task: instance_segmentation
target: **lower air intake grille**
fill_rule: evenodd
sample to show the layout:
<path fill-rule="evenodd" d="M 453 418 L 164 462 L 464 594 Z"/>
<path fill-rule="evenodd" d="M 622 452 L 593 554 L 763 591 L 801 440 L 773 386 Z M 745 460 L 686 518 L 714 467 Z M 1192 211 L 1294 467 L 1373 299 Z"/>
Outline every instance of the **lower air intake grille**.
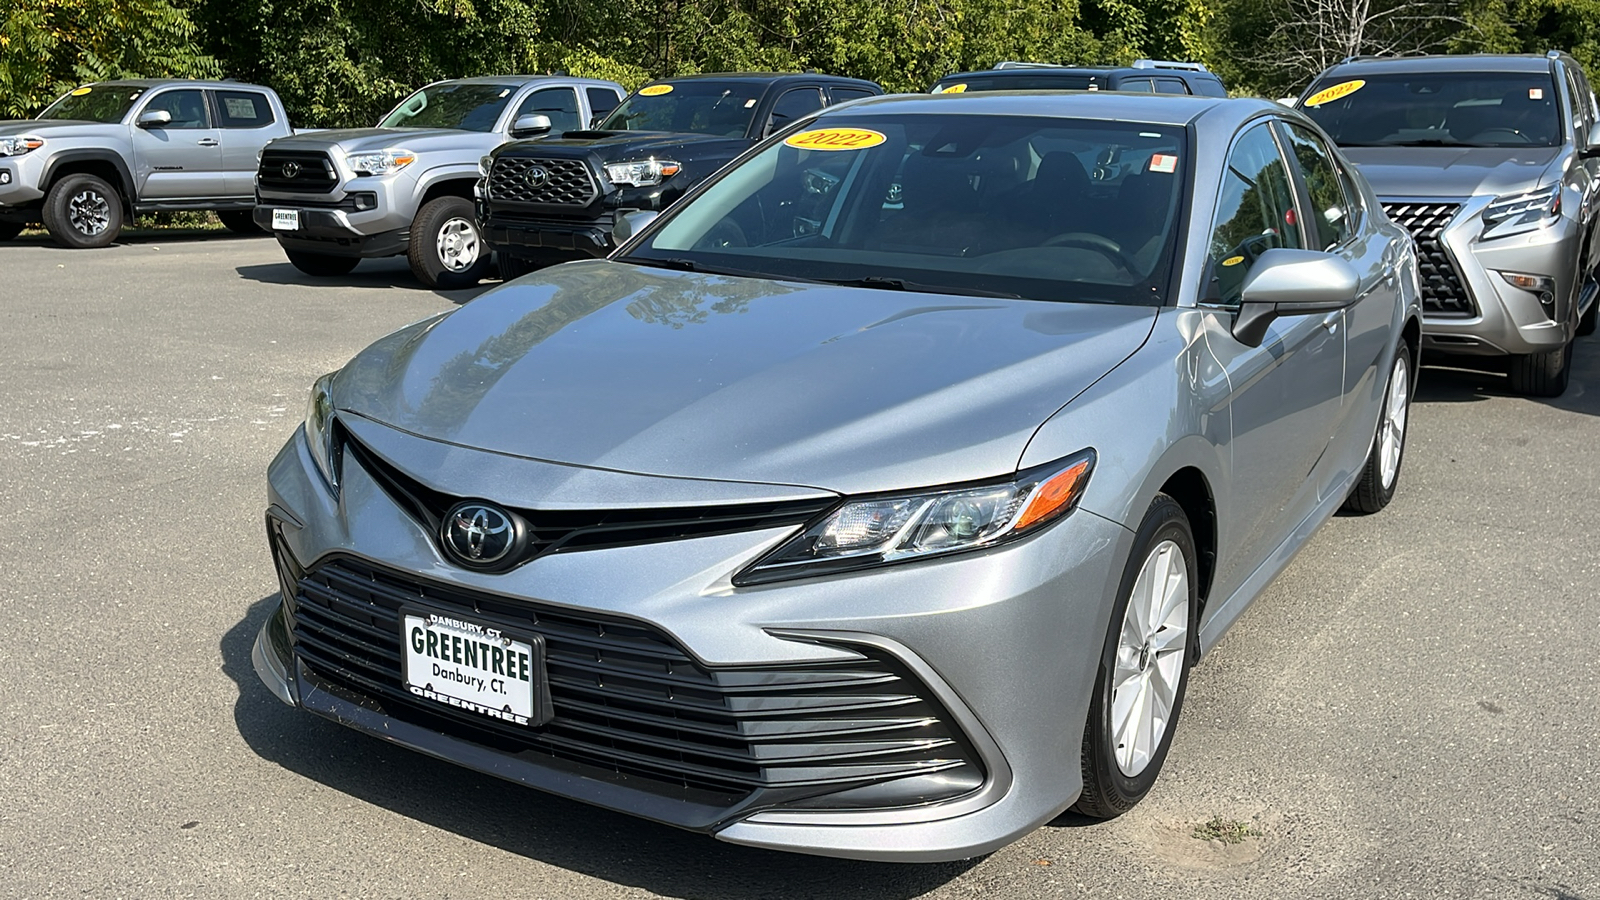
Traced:
<path fill-rule="evenodd" d="M 701 666 L 661 633 L 637 623 L 552 609 L 405 575 L 348 557 L 335 557 L 302 574 L 289 562 L 279 568 L 299 575 L 287 604 L 296 656 L 320 679 L 360 695 L 387 715 L 526 758 L 543 758 L 584 765 L 592 777 L 611 777 L 660 794 L 730 806 L 763 789 L 777 802 L 855 789 L 851 796 L 910 803 L 953 796 L 981 786 L 982 772 L 950 717 L 915 677 L 892 657 L 867 654 L 863 659 L 795 665 L 712 668 Z M 539 728 L 516 725 L 414 697 L 403 688 L 399 607 L 418 603 L 473 620 L 544 637 L 554 717 Z M 917 795 L 883 784 L 898 780 L 899 785 L 934 784 L 941 796 Z M 277 537 L 275 557 L 290 553 Z"/>
<path fill-rule="evenodd" d="M 1424 314 L 1439 317 L 1471 317 L 1477 314 L 1477 310 L 1442 244 L 1441 233 L 1459 210 L 1459 205 L 1451 203 L 1405 203 L 1392 202 L 1382 204 L 1391 220 L 1410 231 L 1416 241 Z"/>

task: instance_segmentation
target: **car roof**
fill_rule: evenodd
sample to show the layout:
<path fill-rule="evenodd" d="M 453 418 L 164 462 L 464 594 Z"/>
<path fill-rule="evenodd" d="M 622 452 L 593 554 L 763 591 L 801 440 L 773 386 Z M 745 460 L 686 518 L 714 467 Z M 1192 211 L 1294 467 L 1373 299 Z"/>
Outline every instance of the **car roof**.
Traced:
<path fill-rule="evenodd" d="M 261 85 L 227 80 L 184 79 L 120 79 L 106 81 L 90 82 L 87 86 L 106 86 L 135 87 L 145 89 L 177 85 L 216 89 L 237 88 L 246 88 L 264 90 L 269 89 Z"/>
<path fill-rule="evenodd" d="M 496 76 L 479 76 L 443 79 L 430 84 L 452 83 L 498 85 L 512 85 L 521 86 L 532 83 L 545 82 L 555 82 L 565 85 L 574 84 L 612 87 L 612 82 L 598 79 L 561 75 L 543 75 L 508 74 Z"/>
<path fill-rule="evenodd" d="M 1254 98 L 1228 98 L 1091 91 L 986 91 L 955 94 L 902 94 L 858 100 L 836 113 L 843 115 L 923 113 L 1034 116 L 1092 119 L 1146 123 L 1155 125 L 1184 126 L 1208 113 L 1219 112 L 1222 118 L 1240 122 L 1262 111 L 1285 112 L 1286 108 L 1273 102 Z"/>
<path fill-rule="evenodd" d="M 1172 67 L 1100 67 L 1040 65 L 965 72 L 948 75 L 938 79 L 938 83 L 966 78 L 986 76 L 1009 77 L 1051 77 L 1132 75 L 1138 77 L 1206 78 L 1220 80 L 1214 72 Z"/>
<path fill-rule="evenodd" d="M 1361 58 L 1349 59 L 1328 68 L 1322 75 L 1330 76 L 1335 73 L 1356 72 L 1379 74 L 1474 72 L 1542 73 L 1549 71 L 1550 64 L 1554 58 L 1543 54 L 1458 54 L 1454 55 L 1429 55 L 1381 58 Z"/>
<path fill-rule="evenodd" d="M 789 81 L 808 82 L 819 82 L 844 85 L 857 85 L 882 90 L 876 83 L 862 79 L 816 73 L 736 72 L 727 73 L 707 73 L 656 79 L 649 83 L 680 83 L 700 80 L 771 84 Z"/>

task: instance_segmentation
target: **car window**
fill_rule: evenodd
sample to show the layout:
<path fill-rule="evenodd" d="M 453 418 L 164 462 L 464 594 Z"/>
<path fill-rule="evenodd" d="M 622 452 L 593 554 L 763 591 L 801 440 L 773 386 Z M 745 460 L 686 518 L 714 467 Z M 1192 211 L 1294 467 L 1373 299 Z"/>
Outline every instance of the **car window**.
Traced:
<path fill-rule="evenodd" d="M 1572 116 L 1576 120 L 1575 139 L 1581 143 L 1586 139 L 1588 130 L 1594 121 L 1587 91 L 1580 87 L 1576 71 L 1573 66 L 1563 66 L 1568 94 L 1571 98 Z"/>
<path fill-rule="evenodd" d="M 660 82 L 646 85 L 624 100 L 598 127 L 602 130 L 675 132 L 727 137 L 743 137 L 748 133 L 755 108 L 765 90 L 764 83 L 745 80 L 728 81 L 695 78 L 676 82 Z"/>
<path fill-rule="evenodd" d="M 210 127 L 202 89 L 175 89 L 161 92 L 150 99 L 142 112 L 166 111 L 171 115 L 171 121 L 163 127 L 169 129 L 202 129 Z"/>
<path fill-rule="evenodd" d="M 778 131 L 799 119 L 822 108 L 824 104 L 820 90 L 814 87 L 792 89 L 786 92 L 776 101 L 769 119 L 767 129 L 768 133 Z"/>
<path fill-rule="evenodd" d="M 1151 79 L 1145 78 L 1132 78 L 1120 80 L 1117 90 L 1125 92 L 1135 92 L 1150 93 L 1155 91 Z"/>
<path fill-rule="evenodd" d="M 1287 128 L 1291 150 L 1306 185 L 1311 203 L 1308 226 L 1312 234 L 1313 248 L 1325 250 L 1342 243 L 1353 235 L 1354 223 L 1353 206 L 1346 192 L 1331 153 L 1317 136 L 1302 126 L 1289 124 Z"/>
<path fill-rule="evenodd" d="M 493 131 L 516 88 L 514 85 L 452 82 L 444 82 L 428 86 L 415 92 L 378 124 L 381 128 L 427 128 L 456 129 L 485 133 Z"/>
<path fill-rule="evenodd" d="M 1097 90 L 1106 89 L 1106 76 L 1077 73 L 1017 69 L 1008 71 L 969 75 L 950 76 L 942 80 L 932 89 L 932 93 L 957 93 L 986 91 L 1039 90 Z"/>
<path fill-rule="evenodd" d="M 834 105 L 876 95 L 872 92 L 862 88 L 844 87 L 831 87 L 829 91 Z"/>
<path fill-rule="evenodd" d="M 1237 306 L 1245 275 L 1257 258 L 1267 250 L 1278 248 L 1300 249 L 1302 245 L 1289 174 L 1267 123 L 1260 123 L 1246 130 L 1229 153 L 1208 247 L 1208 289 L 1202 295 L 1211 302 Z"/>
<path fill-rule="evenodd" d="M 1401 146 L 1552 147 L 1560 145 L 1562 130 L 1553 82 L 1550 72 L 1444 72 L 1393 74 L 1369 74 L 1357 72 L 1326 77 L 1312 87 L 1299 106 L 1340 146 Z"/>
<path fill-rule="evenodd" d="M 603 116 L 610 113 L 620 102 L 622 98 L 613 89 L 589 87 L 585 91 L 593 116 Z"/>
<path fill-rule="evenodd" d="M 723 173 L 693 200 L 668 212 L 669 218 L 628 257 L 765 275 L 844 283 L 887 278 L 937 292 L 1015 295 L 1040 300 L 1158 305 L 1165 302 L 1184 187 L 1191 177 L 1183 126 L 1026 116 L 928 113 L 866 116 L 846 110 L 830 114 Z"/>
<path fill-rule="evenodd" d="M 264 127 L 273 124 L 275 117 L 269 101 L 265 95 L 258 92 L 248 91 L 216 91 L 214 95 L 216 102 L 216 108 L 220 118 L 220 126 L 224 128 L 247 129 Z"/>
<path fill-rule="evenodd" d="M 76 120 L 109 123 L 120 122 L 133 104 L 144 92 L 143 87 L 115 85 L 85 85 L 77 88 L 55 101 L 36 118 L 43 120 Z"/>
<path fill-rule="evenodd" d="M 1155 93 L 1181 95 L 1187 95 L 1191 93 L 1184 81 L 1176 78 L 1156 78 L 1155 83 Z"/>
<path fill-rule="evenodd" d="M 572 87 L 538 89 L 527 97 L 519 107 L 513 120 L 528 115 L 545 115 L 551 120 L 551 134 L 580 130 L 584 127 L 579 109 L 577 93 Z"/>

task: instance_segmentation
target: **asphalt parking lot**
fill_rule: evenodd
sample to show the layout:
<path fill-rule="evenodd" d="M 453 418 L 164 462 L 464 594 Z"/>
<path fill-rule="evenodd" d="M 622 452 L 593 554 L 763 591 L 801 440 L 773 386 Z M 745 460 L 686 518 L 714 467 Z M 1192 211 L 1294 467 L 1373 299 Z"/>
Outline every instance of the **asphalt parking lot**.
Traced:
<path fill-rule="evenodd" d="M 920 867 L 850 863 L 743 849 L 532 792 L 383 744 L 281 705 L 254 678 L 248 651 L 276 593 L 262 528 L 265 466 L 303 415 L 308 384 L 386 331 L 468 300 L 478 291 L 437 294 L 418 288 L 400 260 L 364 263 L 352 275 L 316 284 L 296 272 L 269 238 L 142 236 L 103 251 L 65 251 L 28 238 L 0 246 L 0 609 L 13 628 L 0 643 L 0 897 L 501 897 L 862 898 L 960 897 L 1233 898 L 1600 898 L 1600 664 L 1597 659 L 1600 510 L 1600 338 L 1581 339 L 1571 389 L 1555 402 L 1510 397 L 1501 375 L 1429 367 L 1421 380 L 1399 496 L 1384 514 L 1332 520 L 1194 675 L 1177 741 L 1155 793 L 1132 813 L 1106 824 L 1065 818 L 980 861 Z M 1234 846 L 1197 840 L 1193 827 L 1217 816 L 1260 832 Z"/>

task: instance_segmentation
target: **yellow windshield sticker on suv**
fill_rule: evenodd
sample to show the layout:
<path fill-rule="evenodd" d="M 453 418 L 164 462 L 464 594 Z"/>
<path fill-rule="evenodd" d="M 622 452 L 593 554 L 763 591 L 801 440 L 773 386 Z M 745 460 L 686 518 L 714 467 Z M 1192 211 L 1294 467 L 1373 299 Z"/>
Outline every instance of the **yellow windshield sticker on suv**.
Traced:
<path fill-rule="evenodd" d="M 82 96 L 91 93 L 92 87 L 84 86 L 71 91 L 71 96 Z"/>
<path fill-rule="evenodd" d="M 964 83 L 957 83 L 945 87 L 940 90 L 939 93 L 964 93 L 967 89 L 967 85 Z"/>
<path fill-rule="evenodd" d="M 1365 80 L 1352 80 L 1335 85 L 1318 92 L 1305 100 L 1302 106 L 1312 108 L 1340 99 L 1361 89 L 1365 84 Z"/>
<path fill-rule="evenodd" d="M 885 135 L 875 131 L 861 128 L 823 128 L 798 133 L 786 139 L 785 144 L 799 149 L 825 151 L 836 151 L 864 149 L 882 144 L 886 139 Z"/>
<path fill-rule="evenodd" d="M 638 92 L 640 96 L 644 96 L 653 97 L 667 94 L 673 91 L 673 85 L 667 84 L 658 84 L 643 88 Z"/>

